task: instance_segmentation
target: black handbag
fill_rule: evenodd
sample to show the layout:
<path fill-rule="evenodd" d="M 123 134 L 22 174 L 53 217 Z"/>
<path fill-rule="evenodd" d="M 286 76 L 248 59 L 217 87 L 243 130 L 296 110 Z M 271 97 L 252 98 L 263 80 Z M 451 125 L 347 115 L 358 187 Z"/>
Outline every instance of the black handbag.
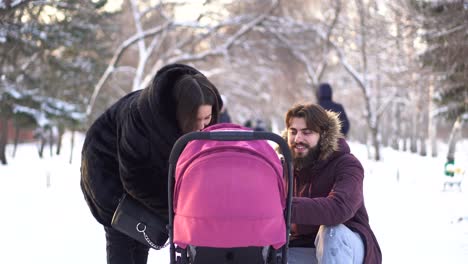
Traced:
<path fill-rule="evenodd" d="M 167 221 L 160 216 L 151 211 L 139 202 L 127 194 L 124 194 L 120 201 L 112 219 L 111 226 L 115 229 L 138 241 L 155 249 L 158 250 L 168 245 L 167 241 L 168 237 Z"/>

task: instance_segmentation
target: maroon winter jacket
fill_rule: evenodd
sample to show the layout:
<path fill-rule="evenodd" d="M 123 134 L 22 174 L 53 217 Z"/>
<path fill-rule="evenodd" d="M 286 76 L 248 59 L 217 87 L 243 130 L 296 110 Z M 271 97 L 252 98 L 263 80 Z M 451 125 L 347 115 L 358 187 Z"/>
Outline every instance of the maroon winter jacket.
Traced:
<path fill-rule="evenodd" d="M 359 233 L 365 245 L 365 256 L 364 263 L 377 264 L 382 262 L 381 250 L 369 224 L 368 214 L 364 205 L 363 192 L 363 180 L 364 174 L 362 165 L 356 157 L 350 153 L 349 147 L 345 140 L 341 138 L 335 140 L 337 148 L 324 159 L 321 159 L 314 164 L 296 171 L 294 177 L 294 195 L 292 211 L 292 234 L 290 240 L 290 247 L 312 247 L 320 225 L 333 226 L 343 224 L 355 232 Z M 334 140 L 327 139 L 326 143 Z"/>

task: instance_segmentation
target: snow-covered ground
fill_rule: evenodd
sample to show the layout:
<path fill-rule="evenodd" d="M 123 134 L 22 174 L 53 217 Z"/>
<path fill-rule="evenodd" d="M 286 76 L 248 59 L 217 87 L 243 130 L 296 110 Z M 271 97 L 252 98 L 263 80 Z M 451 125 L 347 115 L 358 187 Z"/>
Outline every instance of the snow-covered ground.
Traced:
<path fill-rule="evenodd" d="M 15 159 L 11 157 L 12 147 L 7 148 L 9 165 L 0 167 L 0 263 L 28 264 L 33 263 L 69 263 L 105 263 L 105 242 L 103 228 L 94 219 L 88 209 L 79 186 L 79 177 L 80 143 L 75 150 L 72 164 L 68 163 L 70 151 L 67 139 L 61 156 L 49 156 L 48 151 L 42 161 L 38 158 L 36 144 L 26 144 L 19 146 Z M 468 179 L 463 182 L 461 192 L 457 189 L 442 191 L 444 157 L 446 152 L 444 146 L 440 147 L 440 154 L 438 158 L 422 157 L 414 154 L 398 152 L 388 149 L 383 149 L 383 162 L 368 161 L 366 146 L 351 143 L 352 152 L 361 160 L 366 170 L 365 189 L 365 200 L 373 229 L 380 243 L 385 264 L 402 263 L 468 263 Z M 457 147 L 456 162 L 468 166 L 468 141 L 463 141 Z M 160 251 L 151 250 L 148 263 L 168 263 L 168 249 Z"/>

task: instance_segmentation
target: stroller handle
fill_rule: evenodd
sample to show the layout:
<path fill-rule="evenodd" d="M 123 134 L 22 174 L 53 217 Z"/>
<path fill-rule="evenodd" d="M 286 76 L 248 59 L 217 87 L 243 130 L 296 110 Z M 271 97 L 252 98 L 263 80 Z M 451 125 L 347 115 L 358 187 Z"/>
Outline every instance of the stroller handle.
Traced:
<path fill-rule="evenodd" d="M 185 147 L 190 141 L 197 140 L 205 140 L 228 141 L 239 141 L 262 140 L 269 140 L 274 142 L 279 145 L 284 156 L 287 161 L 292 159 L 291 155 L 289 151 L 289 147 L 282 137 L 276 134 L 270 132 L 252 131 L 214 131 L 210 132 L 191 132 L 184 135 L 177 140 L 171 152 L 169 160 L 169 164 L 176 164 L 179 157 L 181 153 Z"/>
<path fill-rule="evenodd" d="M 269 140 L 274 142 L 279 145 L 281 151 L 285 161 L 283 165 L 287 168 L 287 174 L 282 177 L 287 176 L 288 186 L 293 186 L 293 176 L 292 155 L 286 142 L 282 137 L 272 132 L 256 131 L 233 131 L 225 130 L 223 131 L 197 132 L 190 132 L 180 137 L 175 143 L 170 154 L 169 161 L 168 186 L 168 196 L 169 222 L 168 226 L 170 247 L 170 255 L 171 263 L 175 263 L 175 247 L 173 241 L 173 223 L 174 219 L 173 202 L 173 190 L 175 174 L 175 169 L 178 159 L 185 147 L 190 141 L 197 140 L 233 141 Z M 287 254 L 289 242 L 289 237 L 291 222 L 292 188 L 288 188 L 285 213 L 286 229 L 286 243 L 282 248 L 283 255 L 282 260 L 283 264 L 287 264 Z"/>

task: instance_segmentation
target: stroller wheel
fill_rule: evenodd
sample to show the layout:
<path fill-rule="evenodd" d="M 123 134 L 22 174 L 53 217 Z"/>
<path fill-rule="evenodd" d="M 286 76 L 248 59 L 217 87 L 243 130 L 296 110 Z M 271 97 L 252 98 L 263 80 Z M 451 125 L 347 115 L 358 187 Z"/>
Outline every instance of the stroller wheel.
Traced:
<path fill-rule="evenodd" d="M 281 264 L 281 252 L 280 250 L 276 250 L 272 247 L 269 247 L 268 256 L 266 260 L 266 263 L 269 264 Z"/>

